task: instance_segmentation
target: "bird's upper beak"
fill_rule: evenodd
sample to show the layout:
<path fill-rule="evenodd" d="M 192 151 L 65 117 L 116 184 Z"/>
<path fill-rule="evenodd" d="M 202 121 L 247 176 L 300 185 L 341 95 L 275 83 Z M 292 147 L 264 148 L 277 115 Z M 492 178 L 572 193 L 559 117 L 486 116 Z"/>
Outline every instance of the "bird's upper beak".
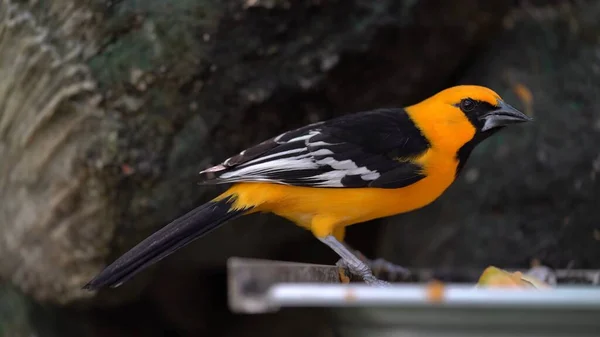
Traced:
<path fill-rule="evenodd" d="M 481 118 L 484 124 L 481 130 L 486 131 L 497 127 L 526 122 L 534 120 L 528 116 L 506 103 L 502 100 L 498 99 L 497 104 L 498 108 L 482 116 Z"/>

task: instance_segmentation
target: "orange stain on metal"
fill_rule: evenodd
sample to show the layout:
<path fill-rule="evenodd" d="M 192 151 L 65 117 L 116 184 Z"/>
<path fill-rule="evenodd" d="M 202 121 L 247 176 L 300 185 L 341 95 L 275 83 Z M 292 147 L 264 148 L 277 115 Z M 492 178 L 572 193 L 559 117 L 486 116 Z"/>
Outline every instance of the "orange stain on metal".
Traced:
<path fill-rule="evenodd" d="M 349 289 L 345 292 L 344 297 L 345 301 L 349 302 L 353 302 L 353 301 L 357 300 L 357 297 L 354 291 L 355 290 Z"/>
<path fill-rule="evenodd" d="M 444 299 L 445 291 L 445 287 L 443 283 L 438 281 L 432 281 L 427 285 L 426 292 L 427 299 L 431 302 L 433 302 L 438 303 L 443 301 Z"/>

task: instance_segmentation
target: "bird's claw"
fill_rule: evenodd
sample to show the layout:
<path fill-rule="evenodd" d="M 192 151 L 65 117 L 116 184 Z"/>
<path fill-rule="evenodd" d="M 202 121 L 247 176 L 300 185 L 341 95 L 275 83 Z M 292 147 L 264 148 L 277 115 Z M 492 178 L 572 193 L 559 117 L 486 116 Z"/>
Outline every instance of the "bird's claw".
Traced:
<path fill-rule="evenodd" d="M 365 261 L 373 271 L 377 274 L 384 272 L 391 276 L 389 277 L 396 278 L 408 278 L 411 274 L 410 270 L 406 268 L 392 263 L 382 258 L 380 258 L 370 261 Z"/>
<path fill-rule="evenodd" d="M 389 282 L 381 280 L 374 276 L 370 269 L 363 269 L 357 268 L 348 264 L 346 260 L 341 259 L 336 262 L 336 266 L 341 269 L 345 270 L 354 275 L 362 278 L 364 282 L 368 285 L 375 286 L 379 287 L 390 286 Z"/>
<path fill-rule="evenodd" d="M 372 275 L 368 276 L 363 278 L 363 279 L 366 284 L 371 286 L 380 287 L 386 287 L 391 286 L 391 283 L 387 282 L 388 281 L 381 280 Z"/>
<path fill-rule="evenodd" d="M 362 261 L 372 270 L 374 274 L 379 275 L 383 273 L 387 275 L 389 279 L 395 279 L 404 280 L 409 278 L 412 274 L 409 269 L 392 263 L 382 258 L 378 258 L 373 260 L 369 259 L 363 254 L 360 251 L 354 250 L 354 254 Z"/>

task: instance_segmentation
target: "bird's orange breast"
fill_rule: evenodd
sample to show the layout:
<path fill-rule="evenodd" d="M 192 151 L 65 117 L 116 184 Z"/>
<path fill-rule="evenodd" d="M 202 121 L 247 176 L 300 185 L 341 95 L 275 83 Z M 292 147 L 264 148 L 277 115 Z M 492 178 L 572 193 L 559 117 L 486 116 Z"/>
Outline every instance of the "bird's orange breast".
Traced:
<path fill-rule="evenodd" d="M 280 184 L 264 183 L 240 183 L 233 186 L 221 196 L 235 194 L 237 198 L 235 208 L 243 208 L 249 206 L 254 206 L 253 212 L 271 212 L 288 219 L 305 228 L 315 230 L 312 226 L 315 216 L 326 217 L 335 223 L 334 227 L 346 226 L 374 219 L 408 212 L 423 207 L 437 199 L 450 185 L 454 180 L 457 164 L 455 157 L 442 154 L 430 149 L 417 160 L 423 165 L 426 177 L 413 184 L 406 187 L 395 189 L 367 188 L 328 188 L 298 187 Z"/>

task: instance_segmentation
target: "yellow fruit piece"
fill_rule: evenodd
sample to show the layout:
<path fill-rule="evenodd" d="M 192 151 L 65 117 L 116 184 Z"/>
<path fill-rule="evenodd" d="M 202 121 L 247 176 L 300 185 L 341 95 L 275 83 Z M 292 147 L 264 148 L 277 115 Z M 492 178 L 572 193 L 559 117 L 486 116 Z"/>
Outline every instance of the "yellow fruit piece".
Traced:
<path fill-rule="evenodd" d="M 524 288 L 547 288 L 549 286 L 543 282 L 531 276 L 526 276 L 519 272 L 510 272 L 491 266 L 484 270 L 477 283 L 477 287 L 501 287 Z"/>

